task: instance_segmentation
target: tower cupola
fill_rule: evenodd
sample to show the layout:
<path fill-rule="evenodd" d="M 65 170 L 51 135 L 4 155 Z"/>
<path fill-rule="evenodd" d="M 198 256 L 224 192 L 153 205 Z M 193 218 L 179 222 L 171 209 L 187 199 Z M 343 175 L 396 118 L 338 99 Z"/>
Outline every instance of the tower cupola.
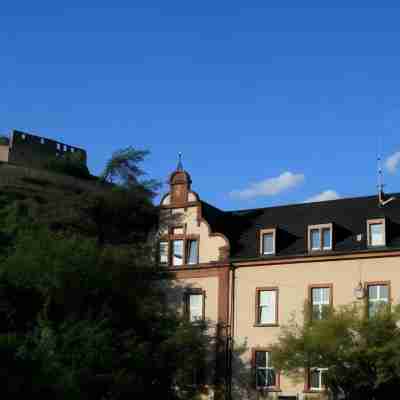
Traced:
<path fill-rule="evenodd" d="M 179 153 L 179 159 L 177 167 L 175 171 L 171 175 L 169 180 L 170 188 L 171 199 L 171 203 L 176 204 L 183 204 L 189 202 L 189 193 L 191 189 L 191 185 L 192 181 L 189 173 L 184 170 L 182 160 L 182 155 L 183 154 Z"/>

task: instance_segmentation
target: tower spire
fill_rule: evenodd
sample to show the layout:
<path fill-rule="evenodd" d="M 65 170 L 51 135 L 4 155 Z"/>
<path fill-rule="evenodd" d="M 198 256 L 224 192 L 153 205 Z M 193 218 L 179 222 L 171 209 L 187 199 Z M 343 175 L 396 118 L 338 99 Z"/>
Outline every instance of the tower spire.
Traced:
<path fill-rule="evenodd" d="M 182 155 L 182 154 L 180 151 L 178 154 L 178 160 L 177 171 L 183 171 Z"/>

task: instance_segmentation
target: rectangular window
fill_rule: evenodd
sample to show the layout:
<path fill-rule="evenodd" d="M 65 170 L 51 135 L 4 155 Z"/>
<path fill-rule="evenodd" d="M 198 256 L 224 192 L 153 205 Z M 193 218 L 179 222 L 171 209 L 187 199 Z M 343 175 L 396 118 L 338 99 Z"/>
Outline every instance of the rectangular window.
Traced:
<path fill-rule="evenodd" d="M 375 315 L 381 308 L 389 303 L 389 284 L 368 284 L 367 289 L 368 287 L 368 316 L 371 317 Z"/>
<path fill-rule="evenodd" d="M 316 229 L 312 229 L 311 232 L 311 250 L 319 250 L 321 249 L 321 245 L 320 230 Z"/>
<path fill-rule="evenodd" d="M 159 247 L 160 254 L 159 252 L 160 262 L 162 264 L 169 264 L 168 243 L 167 241 L 161 241 Z"/>
<path fill-rule="evenodd" d="M 331 307 L 331 287 L 311 287 L 311 297 L 312 319 L 319 320 L 324 319 L 329 311 Z"/>
<path fill-rule="evenodd" d="M 173 235 L 183 235 L 184 233 L 184 228 L 182 227 L 175 227 L 171 229 L 172 236 Z"/>
<path fill-rule="evenodd" d="M 188 241 L 187 239 L 187 264 L 198 264 L 199 261 L 198 240 L 189 239 Z"/>
<path fill-rule="evenodd" d="M 326 386 L 326 374 L 328 369 L 326 368 L 312 368 L 310 371 L 309 380 L 310 378 L 310 390 L 320 391 L 325 390 Z"/>
<path fill-rule="evenodd" d="M 201 320 L 204 320 L 204 293 L 201 291 L 197 291 L 193 293 L 188 293 L 186 296 L 186 304 L 187 316 L 189 321 L 193 322 Z"/>
<path fill-rule="evenodd" d="M 324 224 L 322 225 L 316 225 L 308 226 L 308 250 L 313 251 L 332 250 L 332 233 L 333 229 L 332 224 Z"/>
<path fill-rule="evenodd" d="M 383 219 L 378 219 L 376 220 L 371 220 L 367 221 L 367 227 L 368 245 L 371 246 L 385 246 L 386 244 L 385 225 L 385 220 Z"/>
<path fill-rule="evenodd" d="M 259 231 L 260 237 L 260 254 L 263 255 L 268 255 L 275 254 L 276 250 L 276 229 L 263 229 Z"/>
<path fill-rule="evenodd" d="M 268 288 L 264 289 L 257 289 L 257 316 L 256 324 L 261 325 L 278 325 L 277 310 L 277 298 L 278 290 L 274 288 L 271 289 Z"/>
<path fill-rule="evenodd" d="M 264 234 L 263 235 L 263 254 L 273 254 L 274 252 L 274 237 L 273 233 L 266 233 Z"/>
<path fill-rule="evenodd" d="M 184 249 L 183 244 L 183 240 L 174 240 L 172 241 L 173 259 L 173 264 L 174 266 L 178 266 L 183 265 L 183 253 Z"/>
<path fill-rule="evenodd" d="M 324 250 L 328 250 L 332 248 L 332 244 L 331 229 L 329 228 L 323 228 L 322 231 L 322 238 L 323 248 Z"/>
<path fill-rule="evenodd" d="M 276 373 L 273 367 L 271 361 L 271 353 L 267 351 L 255 351 L 255 362 L 256 384 L 257 388 L 268 388 L 277 386 L 277 382 Z"/>

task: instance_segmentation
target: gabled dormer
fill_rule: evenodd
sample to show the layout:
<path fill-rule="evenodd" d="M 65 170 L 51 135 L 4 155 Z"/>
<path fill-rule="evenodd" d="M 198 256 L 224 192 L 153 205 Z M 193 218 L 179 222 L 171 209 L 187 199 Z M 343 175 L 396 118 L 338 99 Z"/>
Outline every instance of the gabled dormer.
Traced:
<path fill-rule="evenodd" d="M 191 268 L 211 263 L 226 261 L 229 255 L 229 241 L 222 233 L 213 232 L 203 209 L 208 207 L 191 188 L 192 180 L 190 174 L 184 170 L 180 156 L 176 170 L 171 173 L 169 180 L 170 190 L 161 200 L 160 209 L 160 231 L 159 252 L 160 263 L 168 265 L 174 268 Z"/>

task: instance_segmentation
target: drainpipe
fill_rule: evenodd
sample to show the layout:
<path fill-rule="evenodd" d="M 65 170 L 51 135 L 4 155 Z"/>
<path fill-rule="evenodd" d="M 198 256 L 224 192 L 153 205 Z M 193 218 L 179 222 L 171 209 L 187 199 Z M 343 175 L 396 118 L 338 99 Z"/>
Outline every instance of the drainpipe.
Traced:
<path fill-rule="evenodd" d="M 235 271 L 235 267 L 233 263 L 230 264 L 231 278 L 231 289 L 227 294 L 228 296 L 229 312 L 227 338 L 227 349 L 226 353 L 227 357 L 226 362 L 226 400 L 232 400 L 232 375 L 233 353 L 235 322 L 234 318 L 235 314 L 235 286 L 236 282 Z M 230 300 L 229 298 L 230 294 Z"/>

